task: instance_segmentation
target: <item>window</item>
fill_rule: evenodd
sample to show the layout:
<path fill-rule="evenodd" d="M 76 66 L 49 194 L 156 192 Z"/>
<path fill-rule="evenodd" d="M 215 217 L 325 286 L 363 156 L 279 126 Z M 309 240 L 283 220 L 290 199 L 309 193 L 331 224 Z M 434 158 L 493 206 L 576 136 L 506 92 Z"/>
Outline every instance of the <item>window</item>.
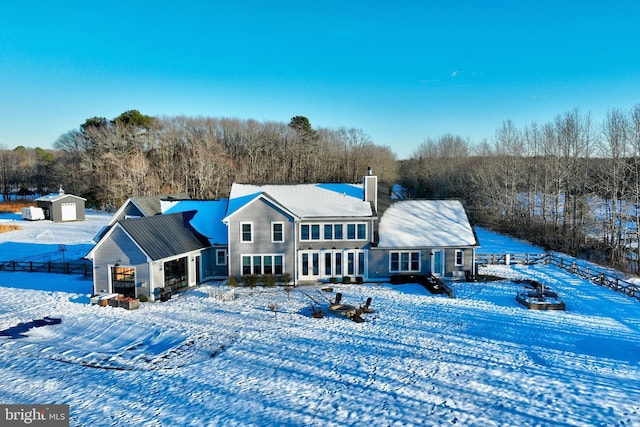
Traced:
<path fill-rule="evenodd" d="M 307 253 L 303 253 L 302 256 L 302 275 L 304 276 L 308 276 L 309 274 L 309 254 Z"/>
<path fill-rule="evenodd" d="M 300 240 L 303 241 L 315 240 L 320 241 L 320 224 L 300 224 Z"/>
<path fill-rule="evenodd" d="M 456 250 L 455 253 L 455 265 L 458 266 L 463 266 L 464 264 L 464 252 L 461 250 Z"/>
<path fill-rule="evenodd" d="M 303 225 L 300 225 L 300 240 L 305 241 L 311 240 L 310 239 L 310 226 L 305 224 L 301 224 Z"/>
<path fill-rule="evenodd" d="M 399 252 L 390 252 L 390 272 L 415 272 L 420 271 L 420 252 L 416 251 L 403 251 Z"/>
<path fill-rule="evenodd" d="M 227 254 L 226 250 L 222 249 L 217 249 L 216 252 L 216 265 L 226 265 L 227 263 Z"/>
<path fill-rule="evenodd" d="M 256 256 L 253 256 L 253 274 L 258 275 L 262 274 L 262 257 L 258 255 L 254 255 Z"/>
<path fill-rule="evenodd" d="M 342 240 L 343 238 L 343 225 L 341 224 L 335 224 L 334 227 L 334 239 L 337 240 Z"/>
<path fill-rule="evenodd" d="M 242 259 L 242 274 L 245 275 L 251 274 L 251 257 L 249 256 L 243 256 Z"/>
<path fill-rule="evenodd" d="M 253 241 L 252 236 L 252 223 L 241 223 L 241 241 L 244 242 L 251 242 Z"/>
<path fill-rule="evenodd" d="M 188 286 L 187 275 L 187 257 L 183 257 L 181 258 L 164 262 L 163 266 L 164 272 L 164 287 L 171 287 L 173 290 Z"/>
<path fill-rule="evenodd" d="M 358 255 L 358 260 L 357 273 L 360 277 L 365 275 L 365 253 L 363 252 L 359 252 Z"/>
<path fill-rule="evenodd" d="M 355 273 L 354 264 L 355 258 L 355 254 L 352 252 L 348 252 L 347 255 L 347 274 L 350 275 L 354 275 Z"/>
<path fill-rule="evenodd" d="M 354 224 L 347 224 L 347 239 L 350 240 L 355 240 L 356 238 L 356 225 Z"/>
<path fill-rule="evenodd" d="M 274 257 L 273 255 L 274 263 L 274 274 L 278 274 L 279 275 L 284 273 L 283 264 L 283 256 L 281 255 L 275 255 Z"/>
<path fill-rule="evenodd" d="M 275 274 L 279 275 L 284 273 L 283 262 L 283 255 L 242 255 L 242 274 L 244 275 L 253 274 L 258 275 L 271 274 Z"/>
<path fill-rule="evenodd" d="M 320 240 L 320 225 L 318 224 L 312 224 L 311 227 L 311 239 L 314 240 Z"/>
<path fill-rule="evenodd" d="M 333 240 L 333 226 L 330 224 L 325 224 L 324 227 L 324 240 Z"/>
<path fill-rule="evenodd" d="M 357 224 L 357 239 L 362 240 L 366 240 L 367 238 L 367 234 L 366 230 L 367 228 L 365 223 L 361 223 Z"/>
<path fill-rule="evenodd" d="M 284 242 L 284 223 L 280 222 L 273 222 L 272 225 L 272 242 L 276 243 L 279 242 Z"/>
<path fill-rule="evenodd" d="M 118 293 L 128 297 L 135 297 L 135 268 L 131 267 L 112 266 L 111 269 L 111 275 L 113 291 L 114 293 Z"/>
<path fill-rule="evenodd" d="M 300 224 L 300 240 L 303 241 L 332 241 L 349 240 L 368 240 L 367 229 L 367 223 L 362 223 L 328 224 Z M 346 229 L 346 237 L 345 234 L 345 227 Z"/>
<path fill-rule="evenodd" d="M 324 261 L 325 266 L 325 270 L 324 274 L 327 276 L 331 276 L 332 274 L 332 253 L 327 251 L 324 255 L 325 260 Z"/>

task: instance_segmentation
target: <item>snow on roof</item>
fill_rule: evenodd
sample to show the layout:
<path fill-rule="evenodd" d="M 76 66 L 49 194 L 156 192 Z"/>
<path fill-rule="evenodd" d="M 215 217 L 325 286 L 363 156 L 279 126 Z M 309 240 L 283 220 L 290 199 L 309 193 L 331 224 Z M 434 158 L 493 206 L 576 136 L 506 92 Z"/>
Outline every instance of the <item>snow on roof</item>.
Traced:
<path fill-rule="evenodd" d="M 228 199 L 222 199 L 218 200 L 185 200 L 177 202 L 163 213 L 166 214 L 190 211 L 198 211 L 190 222 L 193 228 L 208 239 L 211 245 L 226 245 L 228 242 L 228 233 L 226 225 L 222 222 L 222 218 L 224 218 L 228 203 Z"/>
<path fill-rule="evenodd" d="M 231 190 L 228 216 L 256 197 L 261 193 L 265 193 L 285 207 L 294 214 L 302 218 L 337 217 L 371 217 L 372 211 L 370 203 L 363 200 L 363 192 L 362 185 L 350 184 L 308 184 L 286 185 L 255 185 L 234 183 Z"/>
<path fill-rule="evenodd" d="M 68 197 L 70 197 L 80 199 L 86 201 L 86 199 L 81 197 L 70 194 L 64 193 L 52 193 L 45 195 L 35 199 L 35 201 L 39 201 L 52 202 Z"/>
<path fill-rule="evenodd" d="M 463 206 L 458 200 L 409 200 L 395 202 L 386 210 L 379 223 L 379 240 L 378 247 L 394 248 L 399 247 L 453 247 L 476 246 L 477 241 L 469 222 Z"/>

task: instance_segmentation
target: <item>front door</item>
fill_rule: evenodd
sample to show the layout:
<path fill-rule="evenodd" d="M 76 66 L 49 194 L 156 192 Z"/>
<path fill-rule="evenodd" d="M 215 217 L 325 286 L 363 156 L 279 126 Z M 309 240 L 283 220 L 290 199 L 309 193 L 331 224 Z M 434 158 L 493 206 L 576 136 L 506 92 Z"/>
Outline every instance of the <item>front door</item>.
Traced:
<path fill-rule="evenodd" d="M 431 270 L 433 275 L 437 277 L 441 277 L 444 276 L 444 252 L 441 250 L 434 250 L 433 253 Z"/>

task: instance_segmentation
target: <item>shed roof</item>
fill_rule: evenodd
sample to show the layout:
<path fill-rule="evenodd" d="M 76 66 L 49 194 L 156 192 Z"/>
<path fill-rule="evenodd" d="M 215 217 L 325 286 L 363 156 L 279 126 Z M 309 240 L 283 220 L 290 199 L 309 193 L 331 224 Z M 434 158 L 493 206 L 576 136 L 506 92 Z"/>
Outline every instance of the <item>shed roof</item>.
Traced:
<path fill-rule="evenodd" d="M 62 192 L 63 193 L 51 193 L 40 197 L 34 200 L 37 202 L 39 201 L 42 202 L 53 202 L 66 198 L 74 198 L 86 201 L 86 199 L 81 197 L 66 193 Z"/>
<path fill-rule="evenodd" d="M 117 222 L 153 261 L 190 252 L 209 246 L 208 242 L 190 225 L 190 221 L 195 215 L 194 211 L 171 214 L 121 220 Z"/>
<path fill-rule="evenodd" d="M 477 240 L 461 202 L 456 200 L 406 200 L 396 202 L 390 205 L 381 218 L 379 226 L 379 238 L 378 247 L 391 248 L 448 247 L 461 247 L 478 246 Z"/>

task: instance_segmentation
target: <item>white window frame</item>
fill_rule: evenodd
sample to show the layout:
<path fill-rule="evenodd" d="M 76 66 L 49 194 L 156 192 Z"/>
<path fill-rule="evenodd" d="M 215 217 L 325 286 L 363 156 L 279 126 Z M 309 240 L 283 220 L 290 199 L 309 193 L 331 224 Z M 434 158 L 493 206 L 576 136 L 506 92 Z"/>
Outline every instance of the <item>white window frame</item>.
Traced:
<path fill-rule="evenodd" d="M 226 265 L 227 265 L 227 250 L 225 249 L 216 249 L 216 265 L 221 265 L 219 266 Z M 221 258 L 221 253 L 222 255 L 223 263 L 221 263 L 219 262 Z"/>
<path fill-rule="evenodd" d="M 275 222 L 271 222 L 271 239 L 272 243 L 281 243 L 285 242 L 285 227 L 284 222 L 280 221 L 273 221 Z M 281 230 L 281 238 L 280 240 L 276 240 L 275 233 L 276 235 L 275 228 L 276 225 L 280 225 L 282 227 Z"/>
<path fill-rule="evenodd" d="M 240 242 L 245 243 L 252 243 L 253 241 L 253 222 L 240 222 Z M 244 237 L 244 231 L 243 229 L 245 225 L 249 225 L 250 229 L 250 236 L 249 240 L 245 240 Z"/>
<path fill-rule="evenodd" d="M 369 241 L 369 222 L 320 223 L 310 222 L 310 223 L 299 224 L 299 240 L 304 242 L 319 241 Z M 325 231 L 326 226 L 331 228 L 331 238 L 326 238 L 327 233 Z M 318 238 L 315 240 L 313 231 L 314 227 L 318 227 Z M 308 230 L 308 238 L 303 238 L 303 228 Z M 341 231 L 340 234 L 342 238 L 335 237 L 339 234 L 336 231 L 338 227 Z M 351 228 L 353 232 L 353 238 L 349 238 L 349 231 Z"/>
<path fill-rule="evenodd" d="M 463 266 L 464 264 L 464 251 L 459 249 L 457 249 L 456 251 L 455 249 L 454 260 L 455 266 Z M 460 262 L 458 261 L 458 257 L 460 257 Z"/>
<path fill-rule="evenodd" d="M 240 254 L 240 262 L 241 274 L 243 275 L 248 274 L 244 272 L 244 259 L 245 257 L 249 258 L 250 262 L 249 264 L 250 274 L 256 274 L 255 271 L 254 257 L 260 257 L 260 268 L 261 272 L 257 274 L 262 275 L 266 274 L 279 275 L 286 273 L 285 258 L 285 253 L 274 253 L 272 254 Z M 271 263 L 272 273 L 265 273 L 265 258 L 271 258 Z M 276 272 L 276 258 L 279 257 L 282 261 L 281 265 L 282 269 L 282 272 Z"/>
<path fill-rule="evenodd" d="M 407 250 L 403 251 L 389 251 L 389 273 L 413 273 L 421 271 L 422 257 L 421 251 L 414 251 Z M 403 270 L 402 265 L 402 255 L 407 253 L 408 257 L 408 268 Z M 417 269 L 411 269 L 412 261 L 412 255 L 417 253 L 418 257 L 417 263 L 418 263 Z M 392 262 L 393 254 L 398 254 L 398 268 L 393 270 L 392 266 Z"/>

